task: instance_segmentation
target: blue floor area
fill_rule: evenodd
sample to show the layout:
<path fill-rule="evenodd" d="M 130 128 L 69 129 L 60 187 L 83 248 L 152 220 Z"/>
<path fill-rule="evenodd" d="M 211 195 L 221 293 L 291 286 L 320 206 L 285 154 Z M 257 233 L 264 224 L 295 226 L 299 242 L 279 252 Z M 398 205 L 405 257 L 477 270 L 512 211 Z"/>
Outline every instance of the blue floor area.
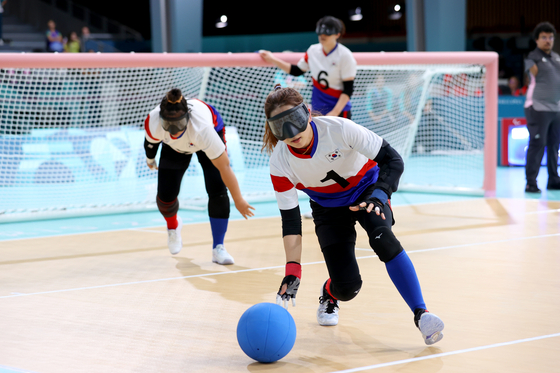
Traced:
<path fill-rule="evenodd" d="M 18 239 L 108 231 L 139 228 L 158 227 L 164 227 L 166 223 L 158 211 L 148 212 L 107 215 L 99 216 L 10 223 L 0 223 L 0 241 Z M 538 179 L 539 186 L 542 190 L 542 194 L 530 194 L 524 193 L 525 182 L 524 167 L 499 167 L 497 174 L 497 198 L 523 198 L 560 201 L 560 191 L 546 191 L 547 172 L 545 167 L 541 168 Z M 435 194 L 398 192 L 392 195 L 392 206 L 424 204 L 438 202 L 447 202 L 477 198 L 481 197 Z M 255 211 L 255 218 L 263 218 L 279 216 L 279 212 L 275 201 L 264 203 L 254 203 Z M 180 210 L 179 214 L 185 224 L 208 222 L 208 216 L 206 211 Z M 303 213 L 310 210 L 308 199 L 300 199 L 300 207 Z M 243 219 L 233 206 L 231 212 L 231 220 L 238 220 Z"/>

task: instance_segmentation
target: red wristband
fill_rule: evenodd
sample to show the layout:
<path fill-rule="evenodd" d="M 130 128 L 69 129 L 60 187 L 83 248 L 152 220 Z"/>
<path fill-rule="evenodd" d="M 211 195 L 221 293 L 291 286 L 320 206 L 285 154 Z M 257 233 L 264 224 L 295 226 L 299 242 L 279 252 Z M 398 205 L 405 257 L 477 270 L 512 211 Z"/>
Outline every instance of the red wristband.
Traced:
<path fill-rule="evenodd" d="M 302 274 L 301 266 L 299 263 L 293 262 L 289 262 L 286 264 L 285 275 L 286 276 L 292 275 L 294 276 L 300 279 L 301 279 L 301 272 Z"/>

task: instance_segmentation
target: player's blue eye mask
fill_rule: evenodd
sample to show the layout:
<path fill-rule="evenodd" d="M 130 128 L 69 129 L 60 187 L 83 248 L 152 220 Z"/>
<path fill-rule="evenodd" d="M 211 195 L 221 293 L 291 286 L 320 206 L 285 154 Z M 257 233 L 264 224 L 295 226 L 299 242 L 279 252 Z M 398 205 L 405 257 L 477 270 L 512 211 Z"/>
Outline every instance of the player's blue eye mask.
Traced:
<path fill-rule="evenodd" d="M 308 123 L 310 113 L 304 102 L 298 105 L 275 116 L 267 119 L 268 124 L 274 136 L 280 141 L 294 137 L 298 134 L 306 130 Z"/>

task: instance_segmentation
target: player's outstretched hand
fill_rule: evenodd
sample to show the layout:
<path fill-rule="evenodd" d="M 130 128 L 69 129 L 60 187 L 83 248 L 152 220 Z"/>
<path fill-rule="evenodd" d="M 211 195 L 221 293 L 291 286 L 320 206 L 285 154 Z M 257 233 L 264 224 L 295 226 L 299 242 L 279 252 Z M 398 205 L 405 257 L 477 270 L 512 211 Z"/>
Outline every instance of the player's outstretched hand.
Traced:
<path fill-rule="evenodd" d="M 259 54 L 263 60 L 264 60 L 269 63 L 273 63 L 274 58 L 271 52 L 266 50 L 259 50 Z"/>
<path fill-rule="evenodd" d="M 289 261 L 286 265 L 285 274 L 276 297 L 276 303 L 288 309 L 288 303 L 291 298 L 294 308 L 295 306 L 295 299 L 300 282 L 301 276 L 301 264 L 297 262 L 293 261 Z"/>
<path fill-rule="evenodd" d="M 152 159 L 146 158 L 146 163 L 150 170 L 158 170 L 157 164 L 155 159 Z"/>
<path fill-rule="evenodd" d="M 348 207 L 351 211 L 355 211 L 366 210 L 369 214 L 373 211 L 384 220 L 386 219 L 383 208 L 383 203 L 378 199 L 374 197 L 370 197 L 357 205 Z"/>
<path fill-rule="evenodd" d="M 292 304 L 295 308 L 296 304 L 295 299 L 300 283 L 300 279 L 293 275 L 289 275 L 284 277 L 276 297 L 276 303 L 282 306 L 287 309 L 288 309 L 290 299 L 292 300 Z"/>
<path fill-rule="evenodd" d="M 248 204 L 248 202 L 244 199 L 242 197 L 240 201 L 235 201 L 235 205 L 237 209 L 245 219 L 249 219 L 247 218 L 250 217 L 254 216 L 254 213 L 250 210 L 255 210 L 255 208 Z"/>

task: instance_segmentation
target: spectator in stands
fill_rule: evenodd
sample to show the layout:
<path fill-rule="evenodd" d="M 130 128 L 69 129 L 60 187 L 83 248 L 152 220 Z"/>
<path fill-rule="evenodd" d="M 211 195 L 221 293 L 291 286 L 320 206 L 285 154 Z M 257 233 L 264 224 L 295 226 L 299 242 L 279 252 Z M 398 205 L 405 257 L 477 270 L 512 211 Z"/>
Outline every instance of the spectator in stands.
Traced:
<path fill-rule="evenodd" d="M 511 76 L 507 81 L 507 85 L 500 85 L 498 88 L 499 95 L 515 95 L 515 93 L 519 88 L 520 84 L 519 79 L 515 76 Z"/>
<path fill-rule="evenodd" d="M 547 161 L 548 177 L 547 190 L 560 190 L 560 178 L 558 172 L 558 155 L 560 144 L 560 55 L 552 50 L 556 33 L 554 26 L 548 22 L 542 22 L 536 26 L 533 36 L 536 43 L 536 48 L 530 52 L 525 60 L 525 71 L 531 75 L 531 82 L 527 91 L 527 96 L 525 102 L 525 113 L 529 135 L 529 142 L 525 169 L 527 181 L 525 191 L 531 193 L 540 193 L 537 183 L 537 179 L 545 149 L 547 149 Z"/>
<path fill-rule="evenodd" d="M 511 76 L 508 80 L 508 86 L 511 93 L 509 94 L 514 95 L 517 90 L 518 90 L 520 86 L 520 82 L 517 76 Z"/>
<path fill-rule="evenodd" d="M 74 53 L 79 53 L 81 49 L 80 42 L 80 40 L 76 32 L 72 31 L 69 35 L 69 36 L 65 41 L 64 46 L 64 50 L 65 52 Z"/>
<path fill-rule="evenodd" d="M 524 74 L 524 85 L 521 87 L 515 90 L 512 94 L 514 96 L 525 96 L 526 94 L 529 83 L 530 82 L 529 77 L 527 74 Z"/>
<path fill-rule="evenodd" d="M 85 27 L 82 27 L 80 41 L 81 46 L 81 50 L 82 52 L 86 52 L 87 51 L 86 44 L 89 39 L 91 39 L 91 36 L 89 28 L 87 26 L 83 26 Z"/>
<path fill-rule="evenodd" d="M 64 48 L 63 47 L 63 38 L 61 33 L 56 29 L 56 23 L 52 20 L 48 20 L 48 31 L 46 32 L 47 44 L 47 52 L 63 52 Z"/>
<path fill-rule="evenodd" d="M 0 45 L 3 45 L 4 43 L 3 38 L 2 40 L 3 33 L 2 35 L 3 22 L 3 18 L 4 6 L 6 5 L 7 1 L 8 0 L 4 0 L 0 2 Z"/>

